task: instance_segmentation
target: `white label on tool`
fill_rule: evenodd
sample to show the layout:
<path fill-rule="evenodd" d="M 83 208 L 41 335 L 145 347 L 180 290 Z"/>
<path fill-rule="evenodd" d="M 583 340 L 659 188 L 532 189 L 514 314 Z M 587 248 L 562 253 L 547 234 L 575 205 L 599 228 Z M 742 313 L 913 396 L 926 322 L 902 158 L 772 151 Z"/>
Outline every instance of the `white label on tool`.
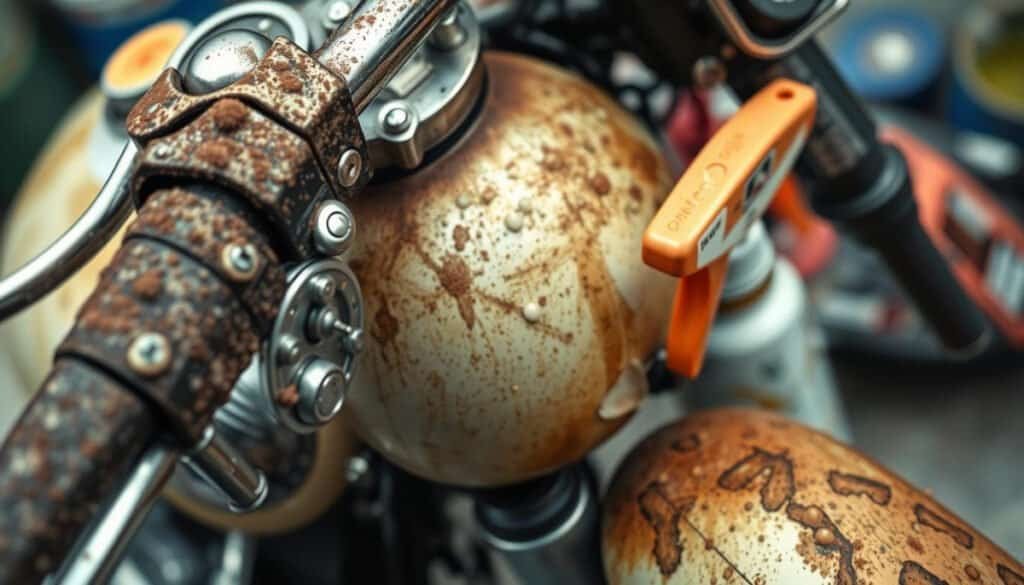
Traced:
<path fill-rule="evenodd" d="M 727 209 L 723 208 L 707 230 L 701 236 L 698 245 L 698 268 L 702 268 L 723 254 L 726 250 L 725 238 L 727 214 Z"/>

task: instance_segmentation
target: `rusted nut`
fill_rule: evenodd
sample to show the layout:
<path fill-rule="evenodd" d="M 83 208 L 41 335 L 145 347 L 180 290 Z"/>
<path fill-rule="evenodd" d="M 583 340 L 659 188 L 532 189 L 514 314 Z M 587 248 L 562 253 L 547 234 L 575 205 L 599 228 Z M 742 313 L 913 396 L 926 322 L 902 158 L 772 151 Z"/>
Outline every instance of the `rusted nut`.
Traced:
<path fill-rule="evenodd" d="M 166 372 L 171 362 L 172 353 L 169 341 L 164 335 L 152 332 L 145 332 L 135 338 L 129 347 L 126 356 L 129 367 L 138 374 L 145 377 L 154 377 Z"/>
<path fill-rule="evenodd" d="M 260 257 L 255 247 L 250 244 L 229 244 L 223 248 L 221 260 L 226 274 L 233 280 L 237 282 L 247 282 L 253 279 L 259 271 Z"/>
<path fill-rule="evenodd" d="M 342 186 L 347 187 L 352 187 L 359 180 L 363 167 L 363 160 L 361 155 L 357 149 L 347 149 L 339 159 L 338 168 L 338 179 Z"/>

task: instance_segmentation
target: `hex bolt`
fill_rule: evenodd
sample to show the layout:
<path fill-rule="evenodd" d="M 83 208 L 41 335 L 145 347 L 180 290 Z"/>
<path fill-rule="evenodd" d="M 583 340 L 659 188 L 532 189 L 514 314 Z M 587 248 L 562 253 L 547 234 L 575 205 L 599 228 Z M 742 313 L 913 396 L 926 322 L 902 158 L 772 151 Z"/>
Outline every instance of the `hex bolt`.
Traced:
<path fill-rule="evenodd" d="M 337 171 L 338 175 L 338 179 L 343 187 L 352 187 L 359 179 L 363 169 L 363 160 L 361 155 L 357 149 L 348 149 L 340 156 Z"/>
<path fill-rule="evenodd" d="M 412 121 L 412 117 L 407 105 L 401 102 L 397 102 L 389 105 L 383 113 L 381 118 L 384 131 L 390 134 L 400 134 L 408 129 L 411 125 Z"/>
<path fill-rule="evenodd" d="M 233 280 L 239 282 L 246 282 L 255 277 L 259 267 L 259 256 L 255 247 L 250 244 L 229 244 L 222 250 L 222 264 L 229 277 Z"/>
<path fill-rule="evenodd" d="M 438 49 L 445 51 L 451 51 L 456 49 L 464 43 L 468 36 L 465 30 L 458 21 L 458 8 L 456 7 L 449 12 L 437 25 L 430 37 L 429 41 L 431 45 Z"/>
<path fill-rule="evenodd" d="M 314 233 L 314 243 L 318 251 L 323 254 L 331 256 L 338 255 L 345 251 L 353 238 L 354 230 L 354 223 L 349 210 L 339 202 L 331 200 L 324 203 L 318 212 Z"/>
<path fill-rule="evenodd" d="M 170 343 L 163 334 L 152 332 L 144 332 L 135 338 L 129 346 L 126 355 L 128 365 L 136 373 L 145 377 L 153 377 L 164 373 L 170 365 L 172 357 Z"/>
<path fill-rule="evenodd" d="M 320 301 L 326 303 L 332 301 L 337 291 L 337 286 L 334 280 L 329 276 L 325 274 L 321 274 L 312 277 L 307 285 Z"/>
<path fill-rule="evenodd" d="M 301 348 L 297 339 L 291 335 L 287 334 L 282 334 L 277 341 L 277 348 L 275 358 L 280 365 L 292 365 L 298 362 L 301 356 Z"/>
<path fill-rule="evenodd" d="M 305 368 L 300 376 L 298 384 L 299 396 L 297 411 L 299 418 L 308 424 L 321 425 L 330 421 L 340 411 L 345 399 L 349 382 L 342 368 L 333 362 L 321 358 L 317 358 Z"/>

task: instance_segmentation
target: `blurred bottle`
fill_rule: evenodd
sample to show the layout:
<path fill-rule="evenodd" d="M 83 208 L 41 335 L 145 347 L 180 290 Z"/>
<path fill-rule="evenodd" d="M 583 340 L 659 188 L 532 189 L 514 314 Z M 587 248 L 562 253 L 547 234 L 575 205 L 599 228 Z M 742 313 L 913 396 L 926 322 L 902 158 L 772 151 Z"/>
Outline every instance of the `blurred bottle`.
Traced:
<path fill-rule="evenodd" d="M 795 268 L 786 260 L 778 257 L 762 223 L 758 222 L 752 226 L 745 239 L 732 252 L 721 305 L 708 341 L 705 365 L 699 377 L 686 393 L 691 408 L 701 408 L 737 404 L 752 404 L 776 411 L 830 434 L 841 441 L 850 441 L 849 429 L 825 349 L 824 335 L 809 306 L 804 285 Z"/>

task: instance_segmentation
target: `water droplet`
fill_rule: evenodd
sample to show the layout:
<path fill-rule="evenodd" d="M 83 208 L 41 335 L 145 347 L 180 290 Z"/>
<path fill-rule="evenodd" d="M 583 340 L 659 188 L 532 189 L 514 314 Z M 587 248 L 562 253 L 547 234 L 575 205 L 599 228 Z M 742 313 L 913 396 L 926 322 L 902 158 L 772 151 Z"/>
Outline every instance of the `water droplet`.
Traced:
<path fill-rule="evenodd" d="M 814 540 L 816 544 L 823 546 L 827 546 L 835 544 L 836 541 L 834 533 L 828 528 L 820 528 L 814 531 Z"/>
<path fill-rule="evenodd" d="M 524 306 L 522 312 L 524 318 L 531 323 L 535 323 L 541 319 L 541 307 L 536 303 L 531 302 Z"/>
<path fill-rule="evenodd" d="M 507 229 L 513 232 L 519 232 L 524 226 L 525 217 L 518 213 L 514 212 L 505 217 L 505 225 Z"/>
<path fill-rule="evenodd" d="M 528 214 L 532 212 L 532 204 L 529 198 L 524 198 L 519 201 L 517 207 L 518 211 L 524 214 Z"/>
<path fill-rule="evenodd" d="M 466 209 L 472 205 L 472 200 L 470 196 L 465 194 L 462 194 L 457 197 L 456 201 L 456 205 L 461 209 Z"/>

